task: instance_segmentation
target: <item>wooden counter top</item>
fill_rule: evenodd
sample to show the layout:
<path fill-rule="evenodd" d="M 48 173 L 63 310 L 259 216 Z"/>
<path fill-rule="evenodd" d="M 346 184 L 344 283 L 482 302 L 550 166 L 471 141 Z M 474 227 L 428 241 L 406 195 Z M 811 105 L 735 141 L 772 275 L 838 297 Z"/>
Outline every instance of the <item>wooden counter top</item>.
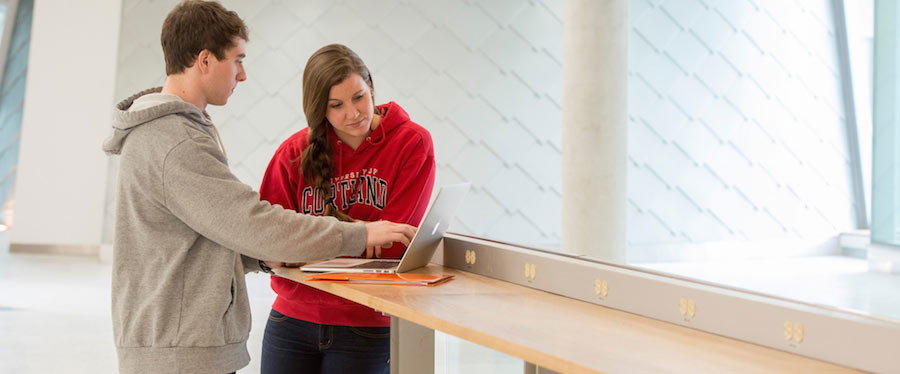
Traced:
<path fill-rule="evenodd" d="M 296 269 L 277 269 L 279 275 L 368 306 L 385 313 L 519 358 L 542 367 L 562 373 L 704 372 L 713 373 L 753 373 L 768 372 L 811 373 L 855 373 L 859 371 L 818 360 L 684 327 L 621 311 L 437 265 L 432 264 L 414 272 L 456 275 L 455 279 L 435 287 L 370 285 L 315 282 L 303 282 L 304 273 Z"/>

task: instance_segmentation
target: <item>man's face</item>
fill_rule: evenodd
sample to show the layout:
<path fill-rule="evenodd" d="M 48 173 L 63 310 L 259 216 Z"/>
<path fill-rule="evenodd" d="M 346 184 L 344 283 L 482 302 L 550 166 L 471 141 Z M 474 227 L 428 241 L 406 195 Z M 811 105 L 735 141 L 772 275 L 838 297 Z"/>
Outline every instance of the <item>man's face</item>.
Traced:
<path fill-rule="evenodd" d="M 209 66 L 209 70 L 205 80 L 206 82 L 205 87 L 207 103 L 213 105 L 225 105 L 233 92 L 238 82 L 246 80 L 247 76 L 243 66 L 243 60 L 245 56 L 245 47 L 246 41 L 236 36 L 234 42 L 234 46 L 226 50 L 222 60 L 217 59 L 213 54 L 210 54 L 208 60 Z"/>

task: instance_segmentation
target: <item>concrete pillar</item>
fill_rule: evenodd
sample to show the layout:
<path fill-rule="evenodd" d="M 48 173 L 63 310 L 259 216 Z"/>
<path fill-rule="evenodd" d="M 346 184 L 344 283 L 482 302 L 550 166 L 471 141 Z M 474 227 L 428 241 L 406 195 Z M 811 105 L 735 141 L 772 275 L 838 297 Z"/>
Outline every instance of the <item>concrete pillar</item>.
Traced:
<path fill-rule="evenodd" d="M 610 262 L 624 263 L 626 251 L 627 80 L 628 0 L 565 0 L 563 30 L 563 82 L 562 233 L 562 251 L 569 253 L 580 254 Z"/>
<path fill-rule="evenodd" d="M 117 50 L 122 0 L 90 0 L 73 2 L 66 0 L 41 0 L 34 3 L 19 158 L 15 191 L 14 220 L 10 229 L 10 252 L 46 252 L 97 255 L 101 239 L 105 192 L 107 156 L 101 150 L 102 141 L 109 133 L 114 102 L 113 92 L 116 73 Z"/>

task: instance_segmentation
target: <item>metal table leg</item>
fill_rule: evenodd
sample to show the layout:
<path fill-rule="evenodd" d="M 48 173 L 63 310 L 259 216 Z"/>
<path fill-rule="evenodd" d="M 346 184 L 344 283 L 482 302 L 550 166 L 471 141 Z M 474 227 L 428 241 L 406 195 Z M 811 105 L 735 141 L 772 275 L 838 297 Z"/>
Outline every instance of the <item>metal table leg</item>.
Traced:
<path fill-rule="evenodd" d="M 419 325 L 396 317 L 391 316 L 391 337 L 390 370 L 391 374 L 425 374 L 434 373 L 434 330 Z"/>

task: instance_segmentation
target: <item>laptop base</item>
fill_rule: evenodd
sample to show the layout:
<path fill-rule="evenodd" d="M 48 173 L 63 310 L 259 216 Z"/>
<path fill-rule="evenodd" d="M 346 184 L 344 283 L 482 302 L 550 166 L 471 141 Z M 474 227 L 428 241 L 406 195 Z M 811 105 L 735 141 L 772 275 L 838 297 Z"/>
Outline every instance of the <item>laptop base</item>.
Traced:
<path fill-rule="evenodd" d="M 382 260 L 360 259 L 335 259 L 319 263 L 309 264 L 301 267 L 301 270 L 307 272 L 331 272 L 335 271 L 346 272 L 375 273 L 395 273 L 399 266 L 400 260 Z"/>

